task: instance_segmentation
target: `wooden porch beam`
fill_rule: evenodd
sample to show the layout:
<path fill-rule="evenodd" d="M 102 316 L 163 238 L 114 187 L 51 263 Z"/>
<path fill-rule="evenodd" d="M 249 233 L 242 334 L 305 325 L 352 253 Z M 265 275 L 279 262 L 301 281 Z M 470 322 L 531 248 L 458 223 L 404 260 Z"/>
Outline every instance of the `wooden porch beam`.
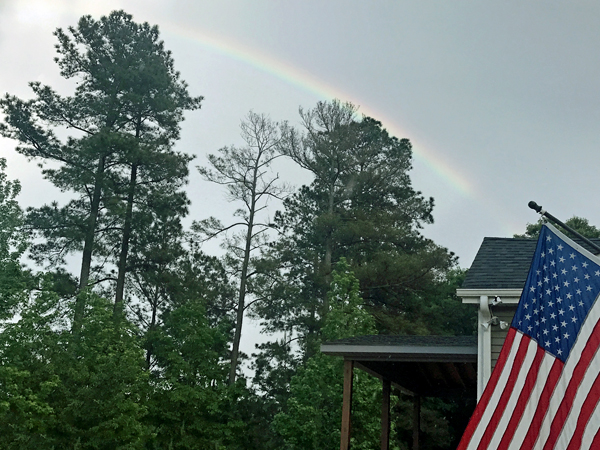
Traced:
<path fill-rule="evenodd" d="M 390 380 L 384 378 L 382 381 L 382 398 L 381 421 L 381 450 L 389 450 L 390 424 L 390 398 L 391 384 Z"/>
<path fill-rule="evenodd" d="M 354 360 L 344 360 L 344 373 L 343 396 L 342 414 L 341 433 L 341 439 L 340 450 L 349 450 L 350 443 L 351 421 L 352 389 L 353 391 L 353 372 Z"/>
<path fill-rule="evenodd" d="M 414 398 L 413 421 L 413 450 L 419 450 L 420 432 L 420 419 L 421 413 L 420 415 L 421 405 L 421 398 L 419 395 L 415 395 Z"/>

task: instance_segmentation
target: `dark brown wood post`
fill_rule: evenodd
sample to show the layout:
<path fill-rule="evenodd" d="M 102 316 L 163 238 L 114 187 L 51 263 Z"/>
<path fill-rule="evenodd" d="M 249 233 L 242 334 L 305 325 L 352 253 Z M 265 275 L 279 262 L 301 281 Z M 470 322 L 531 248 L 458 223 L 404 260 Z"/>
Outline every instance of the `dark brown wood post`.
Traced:
<path fill-rule="evenodd" d="M 391 382 L 387 379 L 383 379 L 382 384 L 382 398 L 381 421 L 381 450 L 389 450 L 390 421 L 390 400 Z"/>
<path fill-rule="evenodd" d="M 420 418 L 421 400 L 420 396 L 415 394 L 414 397 L 413 421 L 413 450 L 419 450 L 420 425 Z"/>
<path fill-rule="evenodd" d="M 348 450 L 350 445 L 351 419 L 352 389 L 353 391 L 353 374 L 354 360 L 344 360 L 344 373 L 343 396 L 342 414 L 341 435 L 341 439 L 340 450 Z"/>

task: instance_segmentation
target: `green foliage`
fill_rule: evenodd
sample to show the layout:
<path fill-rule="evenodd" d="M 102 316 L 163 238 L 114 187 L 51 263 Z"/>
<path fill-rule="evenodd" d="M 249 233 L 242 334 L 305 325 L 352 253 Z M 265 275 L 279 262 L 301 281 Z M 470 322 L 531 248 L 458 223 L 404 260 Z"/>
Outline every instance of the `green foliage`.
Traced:
<path fill-rule="evenodd" d="M 224 400 L 228 394 L 225 383 L 228 368 L 222 362 L 222 358 L 226 351 L 227 342 L 224 333 L 219 329 L 209 327 L 204 306 L 199 302 L 190 301 L 165 314 L 163 325 L 154 332 L 153 346 L 155 362 L 155 369 L 152 373 L 153 391 L 151 397 L 150 420 L 155 429 L 156 437 L 151 448 L 193 449 L 198 448 L 218 448 L 216 444 L 224 437 L 227 424 L 223 420 Z"/>
<path fill-rule="evenodd" d="M 294 449 L 333 449 L 339 447 L 341 414 L 343 387 L 343 361 L 317 352 L 292 377 L 290 385 L 290 397 L 287 402 L 286 410 L 276 415 L 273 424 L 275 431 L 284 438 L 287 448 Z M 376 332 L 373 317 L 365 310 L 359 292 L 358 280 L 353 275 L 346 260 L 342 258 L 333 273 L 331 288 L 328 294 L 330 309 L 326 317 L 323 329 L 323 338 L 330 340 Z M 354 380 L 352 438 L 352 448 L 363 449 L 372 449 L 378 446 L 380 430 L 381 385 L 377 380 L 367 374 L 356 371 Z"/>
<path fill-rule="evenodd" d="M 363 301 L 360 295 L 359 282 L 351 270 L 346 258 L 342 257 L 336 266 L 332 276 L 332 282 L 328 294 L 329 308 L 322 331 L 322 340 L 327 341 L 348 337 L 372 334 L 376 333 L 375 321 L 371 314 L 365 310 Z"/>
<path fill-rule="evenodd" d="M 321 102 L 312 110 L 301 110 L 304 132 L 273 123 L 265 116 L 250 113 L 242 126 L 243 148 L 228 147 L 209 157 L 210 169 L 199 168 L 205 178 L 226 187 L 228 199 L 242 202 L 233 224 L 225 226 L 212 217 L 195 223 L 193 233 L 185 234 L 182 221 L 190 205 L 184 187 L 191 157 L 173 150 L 185 111 L 200 108 L 201 97 L 191 97 L 154 25 L 139 24 L 121 10 L 96 20 L 84 15 L 75 27 L 55 31 L 60 75 L 77 83 L 74 92 L 66 97 L 38 82 L 30 83 L 34 98 L 26 101 L 7 94 L 0 101 L 0 134 L 18 141 L 17 151 L 41 164 L 45 178 L 72 197 L 65 205 L 54 203 L 22 213 L 15 199 L 21 186 L 5 177 L 6 162 L 0 158 L 0 448 L 15 449 L 321 449 L 338 448 L 342 398 L 342 361 L 320 354 L 320 342 L 384 331 L 398 333 L 471 334 L 474 316 L 461 306 L 453 293 L 464 276 L 451 253 L 420 235 L 423 224 L 432 223 L 433 200 L 412 189 L 409 173 L 413 159 L 410 141 L 390 136 L 380 122 L 367 116 L 356 120 L 356 108 L 351 103 Z M 369 449 L 378 447 L 381 386 L 371 376 L 356 370 L 353 404 L 353 449 Z M 274 221 L 279 233 L 276 243 L 266 238 L 274 223 L 262 214 L 270 198 L 281 199 L 287 191 L 269 171 L 271 162 L 283 153 L 314 175 L 314 181 L 286 199 Z M 425 401 L 423 424 L 425 448 L 448 447 L 461 424 L 460 402 Z M 260 345 L 254 361 L 254 386 L 248 386 L 237 362 L 244 310 L 261 319 L 267 331 L 283 333 L 281 340 Z M 215 236 L 238 225 L 244 230 L 224 241 L 228 254 L 223 261 L 203 254 L 194 238 Z M 410 401 L 401 398 L 394 407 L 399 417 L 394 426 L 401 446 L 409 439 Z M 28 245 L 35 263 L 50 263 L 52 272 L 34 274 L 19 263 Z M 67 255 L 81 252 L 79 279 L 65 270 Z M 600 237 L 600 231 L 581 218 L 575 226 Z M 37 240 L 28 242 L 27 228 Z"/>
<path fill-rule="evenodd" d="M 591 225 L 587 219 L 580 217 L 574 216 L 564 222 L 568 226 L 587 238 L 600 238 L 600 229 L 593 225 Z M 516 234 L 512 237 L 519 238 L 533 238 L 537 239 L 541 230 L 542 226 L 546 221 L 544 218 L 540 218 L 535 224 L 528 223 L 526 226 L 526 230 L 524 234 Z M 573 237 L 569 232 L 561 227 L 557 227 L 568 236 Z"/>
<path fill-rule="evenodd" d="M 64 304 L 55 293 L 47 289 L 47 281 L 42 276 L 39 293 L 21 305 L 17 322 L 5 322 L 0 333 L 0 402 L 0 443 L 3 448 L 40 449 L 53 448 L 112 449 L 141 449 L 150 432 L 142 420 L 146 413 L 145 399 L 147 377 L 143 370 L 143 355 L 136 339 L 124 323 L 116 324 L 112 317 L 112 306 L 105 300 L 92 295 L 88 300 L 89 310 L 82 325 L 80 339 L 75 343 L 68 329 L 68 318 L 72 313 L 72 304 Z"/>
<path fill-rule="evenodd" d="M 19 260 L 27 246 L 26 236 L 22 230 L 23 222 L 22 212 L 16 199 L 20 191 L 20 185 L 18 181 L 9 180 L 5 172 L 6 168 L 6 162 L 5 158 L 0 158 L 0 321 L 11 317 L 17 304 L 27 295 L 28 282 L 29 276 L 22 268 Z"/>

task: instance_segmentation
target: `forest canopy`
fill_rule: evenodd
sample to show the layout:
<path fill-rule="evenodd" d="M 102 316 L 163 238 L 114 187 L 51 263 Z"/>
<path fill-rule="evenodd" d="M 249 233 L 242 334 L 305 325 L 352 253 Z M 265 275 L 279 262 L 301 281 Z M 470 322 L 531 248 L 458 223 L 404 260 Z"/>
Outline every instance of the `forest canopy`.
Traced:
<path fill-rule="evenodd" d="M 15 151 L 41 166 L 44 178 L 69 196 L 37 208 L 18 205 L 19 181 L 7 178 L 5 159 L 0 159 L 0 445 L 8 449 L 80 448 L 85 449 L 217 449 L 334 448 L 338 438 L 341 403 L 341 363 L 318 352 L 323 341 L 361 334 L 473 334 L 476 311 L 462 306 L 454 294 L 465 275 L 453 253 L 423 235 L 423 225 L 433 223 L 434 201 L 411 185 L 412 147 L 408 139 L 391 136 L 378 119 L 361 115 L 354 104 L 333 99 L 299 110 L 298 126 L 251 111 L 241 122 L 242 145 L 217 148 L 197 170 L 208 181 L 225 189 L 222 200 L 237 207 L 231 218 L 195 217 L 186 227 L 190 198 L 187 186 L 192 156 L 176 149 L 185 112 L 200 109 L 203 99 L 182 80 L 156 26 L 137 22 L 122 10 L 97 19 L 84 15 L 75 26 L 55 31 L 58 70 L 62 77 L 75 81 L 74 91 L 66 96 L 37 81 L 29 83 L 33 97 L 25 100 L 7 93 L 0 101 L 0 134 L 15 141 Z M 358 411 L 354 433 L 358 449 L 378 446 L 377 381 L 360 373 L 355 399 Z M 450 418 L 460 404 L 438 400 L 424 403 L 423 441 L 429 449 L 445 448 L 458 438 Z M 400 395 L 394 407 L 393 448 L 407 448 L 409 402 Z M 239 349 L 247 318 L 256 320 L 270 339 L 249 356 Z M 286 158 L 310 174 L 311 182 L 296 188 L 272 168 L 278 158 Z M 212 240 L 221 243 L 220 253 L 204 253 L 201 243 Z"/>

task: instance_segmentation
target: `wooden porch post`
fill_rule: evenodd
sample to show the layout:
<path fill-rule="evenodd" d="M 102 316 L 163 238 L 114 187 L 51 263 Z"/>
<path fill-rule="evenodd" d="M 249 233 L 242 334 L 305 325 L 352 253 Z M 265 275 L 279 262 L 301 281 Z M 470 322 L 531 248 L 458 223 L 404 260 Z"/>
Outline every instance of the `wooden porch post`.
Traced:
<path fill-rule="evenodd" d="M 354 360 L 344 360 L 344 373 L 343 396 L 342 416 L 341 433 L 341 439 L 340 450 L 348 450 L 350 445 L 351 419 L 352 389 L 353 391 L 353 374 Z"/>
<path fill-rule="evenodd" d="M 420 425 L 420 418 L 421 400 L 420 396 L 415 394 L 414 398 L 413 421 L 413 450 L 419 450 Z"/>
<path fill-rule="evenodd" d="M 391 382 L 387 379 L 383 379 L 382 384 L 382 398 L 381 421 L 381 450 L 389 450 L 390 421 L 390 400 Z"/>

